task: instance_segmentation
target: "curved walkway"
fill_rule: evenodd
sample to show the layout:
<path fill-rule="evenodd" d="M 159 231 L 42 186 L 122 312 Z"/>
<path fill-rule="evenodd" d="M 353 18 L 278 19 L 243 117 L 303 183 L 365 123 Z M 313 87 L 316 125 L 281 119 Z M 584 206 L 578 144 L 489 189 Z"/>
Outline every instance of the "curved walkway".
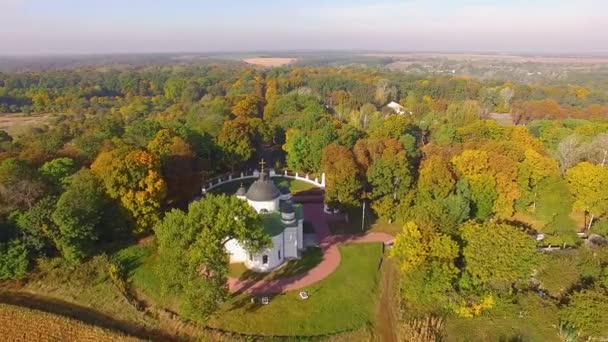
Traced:
<path fill-rule="evenodd" d="M 272 294 L 281 293 L 302 288 L 313 284 L 325 278 L 334 272 L 338 268 L 341 258 L 337 245 L 341 243 L 359 243 L 378 242 L 387 243 L 393 241 L 394 237 L 385 233 L 372 232 L 363 234 L 351 235 L 331 235 L 327 221 L 335 217 L 324 213 L 322 203 L 303 203 L 303 209 L 306 217 L 313 225 L 319 242 L 319 245 L 323 252 L 323 260 L 316 266 L 312 269 L 304 273 L 290 277 L 282 278 L 271 280 L 242 280 L 235 278 L 229 278 L 228 283 L 230 292 L 248 292 L 254 294 Z"/>

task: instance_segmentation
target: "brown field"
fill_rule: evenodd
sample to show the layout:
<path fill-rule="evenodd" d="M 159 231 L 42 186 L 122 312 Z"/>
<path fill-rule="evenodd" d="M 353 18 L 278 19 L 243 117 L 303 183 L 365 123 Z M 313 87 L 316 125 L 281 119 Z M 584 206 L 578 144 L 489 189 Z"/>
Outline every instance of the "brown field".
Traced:
<path fill-rule="evenodd" d="M 291 63 L 297 59 L 295 58 L 283 58 L 263 57 L 259 57 L 255 58 L 251 58 L 243 59 L 243 61 L 249 64 L 251 64 L 266 67 L 273 67 L 285 65 Z"/>
<path fill-rule="evenodd" d="M 139 340 L 116 332 L 105 329 L 89 325 L 75 320 L 60 316 L 21 307 L 0 303 L 0 339 L 7 341 L 23 342 L 36 341 L 137 341 Z"/>
<path fill-rule="evenodd" d="M 365 56 L 382 57 L 390 57 L 404 59 L 415 59 L 415 60 L 440 58 L 452 60 L 488 61 L 498 61 L 520 63 L 534 62 L 539 63 L 554 63 L 577 64 L 608 64 L 608 57 L 603 57 L 563 56 L 535 56 L 531 55 L 527 56 L 517 55 L 495 54 L 469 54 L 447 53 L 372 53 Z"/>
<path fill-rule="evenodd" d="M 13 136 L 20 135 L 28 129 L 43 125 L 49 121 L 51 115 L 33 116 L 28 116 L 21 114 L 4 114 L 0 113 L 0 130 L 3 130 Z"/>

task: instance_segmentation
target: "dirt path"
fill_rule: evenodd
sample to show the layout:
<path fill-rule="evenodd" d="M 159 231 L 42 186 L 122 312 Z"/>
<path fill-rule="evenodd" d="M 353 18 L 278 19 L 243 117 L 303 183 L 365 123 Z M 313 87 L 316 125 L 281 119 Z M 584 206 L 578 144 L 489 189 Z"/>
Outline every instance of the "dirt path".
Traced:
<path fill-rule="evenodd" d="M 375 232 L 358 235 L 331 235 L 328 222 L 334 218 L 332 215 L 325 214 L 323 210 L 323 203 L 304 203 L 303 208 L 306 219 L 312 223 L 315 228 L 319 245 L 323 252 L 323 260 L 314 268 L 304 273 L 291 277 L 269 280 L 242 280 L 235 278 L 229 278 L 228 283 L 230 292 L 246 292 L 254 294 L 275 294 L 299 289 L 311 285 L 324 279 L 331 274 L 338 268 L 341 259 L 338 247 L 340 243 L 362 243 L 377 242 L 388 243 L 395 238 L 388 234 Z"/>
<path fill-rule="evenodd" d="M 382 277 L 380 283 L 380 299 L 378 305 L 376 319 L 376 332 L 380 341 L 387 342 L 398 342 L 396 334 L 397 325 L 396 322 L 396 316 L 394 310 L 394 291 L 396 288 L 396 279 L 397 275 L 395 266 L 392 261 L 385 259 L 382 268 Z"/>

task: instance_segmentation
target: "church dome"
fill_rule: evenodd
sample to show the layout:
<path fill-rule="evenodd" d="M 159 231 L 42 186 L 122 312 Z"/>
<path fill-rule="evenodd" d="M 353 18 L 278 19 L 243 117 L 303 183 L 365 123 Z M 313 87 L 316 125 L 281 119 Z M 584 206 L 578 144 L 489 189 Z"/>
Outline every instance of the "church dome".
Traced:
<path fill-rule="evenodd" d="M 245 197 L 246 195 L 246 189 L 241 185 L 237 191 L 235 195 L 238 197 Z"/>
<path fill-rule="evenodd" d="M 265 172 L 260 172 L 260 178 L 253 183 L 249 188 L 246 194 L 246 198 L 252 201 L 261 202 L 272 201 L 276 199 L 281 195 L 279 190 L 276 186 L 272 180 L 270 180 Z"/>

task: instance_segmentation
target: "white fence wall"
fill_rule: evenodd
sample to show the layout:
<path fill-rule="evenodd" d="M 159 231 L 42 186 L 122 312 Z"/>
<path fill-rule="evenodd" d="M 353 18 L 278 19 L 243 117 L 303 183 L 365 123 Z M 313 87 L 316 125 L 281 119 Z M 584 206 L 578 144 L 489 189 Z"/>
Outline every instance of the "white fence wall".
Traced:
<path fill-rule="evenodd" d="M 259 178 L 260 174 L 258 170 L 255 170 L 251 173 L 247 173 L 241 172 L 239 175 L 227 174 L 216 177 L 206 182 L 201 189 L 203 195 L 209 191 L 217 187 L 227 183 L 248 179 L 252 179 Z M 287 171 L 277 172 L 271 168 L 269 171 L 269 175 L 272 179 L 276 177 L 281 178 L 293 179 L 309 183 L 319 188 L 324 189 L 326 184 L 325 177 L 325 173 L 322 173 L 320 181 L 318 178 L 311 179 L 308 173 L 301 177 L 299 172 L 293 173 Z"/>

